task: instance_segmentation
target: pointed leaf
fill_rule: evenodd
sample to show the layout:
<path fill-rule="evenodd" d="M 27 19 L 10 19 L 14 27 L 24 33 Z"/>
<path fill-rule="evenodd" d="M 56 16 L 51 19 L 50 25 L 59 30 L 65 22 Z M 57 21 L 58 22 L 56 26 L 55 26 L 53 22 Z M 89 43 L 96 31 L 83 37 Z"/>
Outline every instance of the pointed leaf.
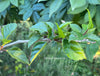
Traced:
<path fill-rule="evenodd" d="M 10 56 L 23 63 L 29 64 L 29 62 L 24 52 L 20 50 L 9 50 L 7 51 Z"/>
<path fill-rule="evenodd" d="M 55 13 L 59 8 L 63 2 L 63 0 L 54 0 L 50 6 L 50 12 L 49 17 L 51 17 L 53 13 Z"/>
<path fill-rule="evenodd" d="M 18 0 L 10 0 L 11 3 L 17 7 L 18 7 Z"/>

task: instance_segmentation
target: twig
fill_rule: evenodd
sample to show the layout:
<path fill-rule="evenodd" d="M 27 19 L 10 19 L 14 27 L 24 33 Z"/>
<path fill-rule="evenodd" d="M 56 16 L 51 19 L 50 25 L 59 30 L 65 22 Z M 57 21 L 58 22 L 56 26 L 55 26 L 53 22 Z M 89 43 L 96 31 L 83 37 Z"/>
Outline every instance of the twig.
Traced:
<path fill-rule="evenodd" d="M 20 40 L 13 42 L 5 45 L 4 47 L 3 45 L 3 49 L 10 46 L 22 43 L 28 43 L 29 40 Z"/>
<path fill-rule="evenodd" d="M 92 43 L 92 44 L 97 42 L 93 41 L 95 42 L 91 41 L 87 40 L 89 39 L 84 39 L 82 40 L 74 40 L 77 42 L 83 42 Z"/>

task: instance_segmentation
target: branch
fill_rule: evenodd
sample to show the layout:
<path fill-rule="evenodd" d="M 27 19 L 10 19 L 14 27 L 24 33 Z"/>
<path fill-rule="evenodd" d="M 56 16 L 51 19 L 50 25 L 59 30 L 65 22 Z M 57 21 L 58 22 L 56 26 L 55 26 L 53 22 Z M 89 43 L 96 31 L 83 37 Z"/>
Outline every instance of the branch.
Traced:
<path fill-rule="evenodd" d="M 3 45 L 3 49 L 10 46 L 22 43 L 28 43 L 29 40 L 17 40 L 17 41 L 7 44 L 4 46 Z"/>
<path fill-rule="evenodd" d="M 4 45 L 2 49 L 4 49 L 4 48 L 12 46 L 17 44 L 24 43 L 28 43 L 30 41 L 28 40 L 17 40 L 17 41 L 10 43 L 9 43 L 5 45 Z M 52 41 L 50 39 L 46 38 L 38 40 L 39 41 Z"/>
<path fill-rule="evenodd" d="M 74 40 L 77 42 L 83 42 L 92 43 L 93 44 L 97 42 L 93 41 L 95 42 L 91 41 L 87 40 L 89 39 L 85 39 L 81 40 Z"/>

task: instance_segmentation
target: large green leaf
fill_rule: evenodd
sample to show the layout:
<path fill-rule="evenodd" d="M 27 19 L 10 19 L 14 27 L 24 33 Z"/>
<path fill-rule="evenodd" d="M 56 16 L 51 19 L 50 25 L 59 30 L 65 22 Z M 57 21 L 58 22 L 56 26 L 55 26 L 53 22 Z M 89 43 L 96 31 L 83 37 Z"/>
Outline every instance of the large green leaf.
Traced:
<path fill-rule="evenodd" d="M 71 41 L 69 44 L 67 40 L 64 40 L 63 43 L 63 47 L 66 55 L 71 59 L 75 60 L 79 60 L 86 59 L 84 52 L 82 48 L 79 43 L 78 43 L 74 41 Z"/>
<path fill-rule="evenodd" d="M 70 26 L 73 31 L 81 33 L 81 27 L 80 29 L 79 25 L 75 24 L 70 24 Z"/>
<path fill-rule="evenodd" d="M 86 11 L 86 9 L 88 6 L 88 4 L 87 4 L 83 6 L 75 9 L 76 10 L 72 10 L 72 8 L 69 8 L 68 13 L 69 14 L 77 14 L 83 12 L 85 9 Z"/>
<path fill-rule="evenodd" d="M 55 0 L 51 3 L 50 7 L 50 11 L 49 16 L 50 18 L 54 12 L 55 13 L 59 8 L 63 2 L 63 0 Z"/>
<path fill-rule="evenodd" d="M 18 0 L 10 0 L 10 2 L 14 5 L 18 7 Z"/>
<path fill-rule="evenodd" d="M 46 23 L 40 22 L 36 24 L 31 27 L 30 26 L 30 30 L 35 31 L 36 30 L 40 32 L 41 34 L 45 32 L 47 32 L 47 25 L 44 24 Z"/>
<path fill-rule="evenodd" d="M 20 50 L 9 50 L 7 51 L 10 56 L 14 58 L 20 62 L 24 63 L 29 64 L 29 62 L 24 52 L 19 49 Z"/>
<path fill-rule="evenodd" d="M 30 64 L 29 65 L 33 64 L 32 63 L 36 58 L 43 50 L 46 46 L 48 44 L 47 43 L 43 44 L 43 45 L 39 50 L 35 51 L 34 50 L 31 54 Z"/>
<path fill-rule="evenodd" d="M 2 12 L 10 5 L 10 1 L 8 0 L 3 0 L 1 1 L 0 2 L 0 12 Z"/>
<path fill-rule="evenodd" d="M 99 48 L 99 46 L 96 42 L 95 44 L 87 44 L 86 47 L 85 53 L 87 60 L 91 61 L 92 63 L 93 59 L 94 55 L 95 55 Z"/>
<path fill-rule="evenodd" d="M 16 27 L 17 29 L 17 24 L 15 23 L 11 23 L 6 25 L 2 28 L 2 34 L 4 39 L 6 39 L 10 36 L 13 31 L 15 31 Z"/>
<path fill-rule="evenodd" d="M 70 2 L 72 10 L 73 10 L 80 7 L 84 6 L 86 4 L 86 0 L 70 0 Z"/>
<path fill-rule="evenodd" d="M 95 17 L 97 28 L 98 32 L 100 32 L 100 6 L 97 6 L 96 16 Z"/>

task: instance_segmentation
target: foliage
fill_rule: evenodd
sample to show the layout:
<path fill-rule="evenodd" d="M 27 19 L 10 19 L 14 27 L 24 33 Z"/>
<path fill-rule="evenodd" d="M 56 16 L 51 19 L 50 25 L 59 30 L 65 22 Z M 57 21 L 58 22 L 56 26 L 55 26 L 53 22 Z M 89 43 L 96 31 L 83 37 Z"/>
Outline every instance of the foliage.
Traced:
<path fill-rule="evenodd" d="M 36 59 L 43 50 L 44 49 L 45 49 L 51 41 L 54 46 L 59 46 L 60 52 L 67 56 L 69 58 L 73 60 L 77 61 L 85 59 L 90 60 L 88 61 L 93 62 L 94 55 L 95 55 L 99 48 L 100 40 L 99 36 L 100 13 L 100 0 L 80 0 L 82 1 L 76 0 L 0 0 L 0 51 L 6 51 L 11 57 L 15 59 L 19 62 L 25 63 L 31 66 L 31 65 Z M 21 36 L 22 38 L 20 31 L 18 34 L 17 32 L 22 30 L 23 26 L 22 27 L 21 22 L 26 22 L 26 25 L 27 29 L 23 29 L 29 32 L 27 33 L 25 32 L 26 36 L 24 41 L 20 41 L 22 39 Z M 19 43 L 28 43 L 27 46 L 29 51 L 22 51 L 24 47 L 17 47 L 13 45 L 17 44 Z M 17 37 L 12 38 L 13 34 L 15 36 L 16 34 L 16 37 L 19 33 L 21 37 L 17 39 Z M 19 40 L 20 42 L 16 41 L 14 40 Z M 32 26 L 31 24 L 27 22 L 31 22 Z M 18 27 L 21 27 L 21 30 L 19 30 L 20 28 Z M 9 49 L 9 46 L 13 46 L 11 47 Z M 11 42 L 14 41 L 16 42 Z"/>

